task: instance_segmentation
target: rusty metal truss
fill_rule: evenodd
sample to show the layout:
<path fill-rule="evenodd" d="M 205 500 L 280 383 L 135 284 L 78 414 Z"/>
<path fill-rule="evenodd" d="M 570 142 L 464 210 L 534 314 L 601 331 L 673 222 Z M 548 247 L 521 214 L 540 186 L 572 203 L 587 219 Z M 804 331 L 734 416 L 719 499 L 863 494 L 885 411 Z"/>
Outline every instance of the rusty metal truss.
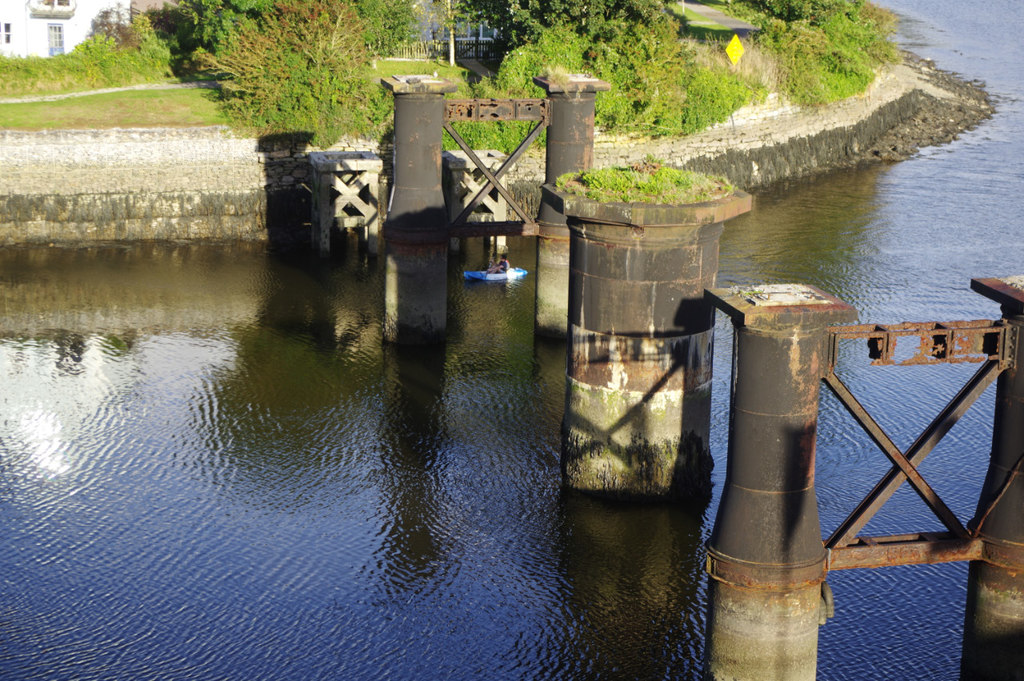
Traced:
<path fill-rule="evenodd" d="M 830 328 L 831 345 L 830 362 L 834 367 L 839 339 L 866 339 L 872 365 L 896 365 L 900 366 L 971 362 L 998 360 L 1002 366 L 1012 354 L 1015 337 L 1009 338 L 1006 326 L 1000 321 L 978 320 L 972 321 L 905 323 L 889 325 L 865 324 Z M 918 342 L 914 354 L 904 360 L 897 359 L 897 342 L 904 338 L 916 338 Z"/>
<path fill-rule="evenodd" d="M 836 569 L 973 560 L 981 557 L 982 548 L 976 527 L 969 531 L 922 476 L 918 467 L 949 430 L 1005 369 L 1012 367 L 1018 333 L 999 321 L 976 321 L 906 323 L 891 325 L 864 325 L 830 327 L 830 358 L 824 383 L 892 463 L 892 467 L 855 509 L 824 542 L 829 554 L 829 569 Z M 835 373 L 839 340 L 866 339 L 872 365 L 905 366 L 971 362 L 983 364 L 967 383 L 939 413 L 905 452 L 900 450 Z M 878 537 L 858 537 L 859 532 L 904 482 L 908 482 L 946 528 L 945 533 L 924 533 Z M 910 337 L 919 340 L 915 352 L 907 359 L 897 360 L 897 340 Z M 989 508 L 978 517 L 988 516 Z"/>
<path fill-rule="evenodd" d="M 486 179 L 482 186 L 450 225 L 452 235 L 467 235 L 480 229 L 466 227 L 468 218 L 491 189 L 496 189 L 523 222 L 495 223 L 490 229 L 491 233 L 501 228 L 507 234 L 534 233 L 536 229 L 534 221 L 511 195 L 500 179 L 539 136 L 550 122 L 548 103 L 545 99 L 472 99 L 468 100 L 446 100 L 444 128 Z M 513 152 L 496 171 L 492 173 L 453 127 L 452 123 L 457 121 L 489 122 L 512 121 L 533 121 L 537 123 Z"/>
<path fill-rule="evenodd" d="M 472 121 L 483 122 L 506 121 L 548 121 L 548 107 L 546 99 L 509 99 L 505 100 L 493 99 L 450 99 L 445 101 L 445 121 Z"/>

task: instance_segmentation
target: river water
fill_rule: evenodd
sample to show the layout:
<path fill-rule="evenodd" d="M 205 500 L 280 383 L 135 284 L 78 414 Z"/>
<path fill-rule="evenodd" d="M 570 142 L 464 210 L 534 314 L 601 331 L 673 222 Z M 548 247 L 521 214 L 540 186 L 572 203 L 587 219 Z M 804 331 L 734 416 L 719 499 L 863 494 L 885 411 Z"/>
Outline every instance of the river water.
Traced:
<path fill-rule="evenodd" d="M 558 464 L 564 344 L 534 338 L 532 278 L 510 285 L 464 285 L 458 271 L 486 259 L 482 245 L 472 241 L 451 264 L 449 341 L 441 348 L 409 350 L 381 345 L 382 265 L 360 255 L 353 242 L 331 263 L 265 254 L 261 248 L 166 245 L 74 250 L 6 249 L 0 260 L 0 678 L 22 679 L 698 679 L 703 645 L 703 545 L 710 533 L 725 471 L 730 328 L 718 319 L 713 434 L 715 498 L 703 514 L 670 507 L 613 505 L 561 491 Z M 971 277 L 1024 274 L 1024 155 L 1020 40 L 1024 11 L 1016 0 L 994 0 L 978 5 L 947 0 L 886 0 L 902 17 L 902 44 L 949 70 L 986 81 L 999 113 L 979 128 L 907 162 L 833 174 L 758 195 L 752 212 L 725 226 L 719 284 L 798 282 L 814 284 L 855 305 L 866 322 L 996 318 L 997 305 L 968 290 Z M 820 631 L 819 679 L 958 679 L 966 568 L 965 564 L 832 573 L 837 615 Z M 862 350 L 845 346 L 839 372 L 903 448 L 972 374 L 973 367 L 882 369 L 868 366 Z M 817 482 L 823 529 L 832 530 L 889 466 L 828 395 L 822 404 Z M 992 417 L 990 390 L 925 462 L 923 473 L 963 520 L 971 517 L 986 465 Z M 903 488 L 867 528 L 869 534 L 939 529 L 915 495 Z M 511 263 L 531 266 L 533 243 L 512 240 Z"/>

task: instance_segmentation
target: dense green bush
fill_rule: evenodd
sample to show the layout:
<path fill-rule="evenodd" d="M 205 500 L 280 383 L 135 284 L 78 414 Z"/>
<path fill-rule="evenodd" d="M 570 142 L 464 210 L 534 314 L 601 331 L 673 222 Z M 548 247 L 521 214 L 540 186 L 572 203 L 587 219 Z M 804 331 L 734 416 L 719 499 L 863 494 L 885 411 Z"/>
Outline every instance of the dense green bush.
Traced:
<path fill-rule="evenodd" d="M 681 116 L 687 97 L 685 85 L 691 74 L 698 70 L 692 54 L 678 41 L 678 24 L 666 15 L 660 15 L 658 19 L 644 26 L 620 32 L 613 40 L 592 42 L 585 54 L 588 71 L 610 83 L 611 91 L 598 97 L 596 120 L 598 125 L 610 131 L 658 135 L 669 135 L 685 133 Z"/>
<path fill-rule="evenodd" d="M 228 113 L 241 127 L 257 133 L 304 132 L 310 134 L 315 145 L 328 146 L 345 134 L 364 133 L 372 128 L 371 111 L 365 106 L 368 92 L 372 87 L 367 76 L 369 57 L 363 38 L 363 27 L 352 5 L 345 0 L 279 0 L 273 11 L 243 23 L 212 60 L 211 65 L 228 75 L 223 92 Z"/>
<path fill-rule="evenodd" d="M 610 82 L 611 90 L 597 95 L 595 123 L 607 132 L 656 136 L 688 134 L 725 120 L 736 109 L 758 94 L 755 87 L 744 82 L 723 67 L 702 66 L 697 63 L 692 48 L 679 42 L 676 22 L 663 14 L 649 24 L 616 31 L 610 39 L 598 39 L 581 35 L 570 27 L 560 26 L 547 30 L 534 42 L 518 47 L 507 55 L 493 81 L 473 86 L 472 97 L 543 97 L 543 90 L 532 84 L 532 78 L 555 68 L 571 73 L 584 72 Z M 530 128 L 524 123 L 460 124 L 455 128 L 476 148 L 493 148 L 509 153 Z"/>
<path fill-rule="evenodd" d="M 129 43 L 137 46 L 118 47 L 116 38 L 100 34 L 83 41 L 69 53 L 52 57 L 0 58 L 0 93 L 14 95 L 119 86 L 158 81 L 170 76 L 170 52 L 166 44 L 159 40 L 145 16 L 139 16 L 131 23 Z"/>
<path fill-rule="evenodd" d="M 187 30 L 188 34 L 184 41 L 202 48 L 215 54 L 226 44 L 237 29 L 248 20 L 256 19 L 264 13 L 270 11 L 275 4 L 275 0 L 180 0 L 178 6 L 183 15 L 188 19 Z"/>
<path fill-rule="evenodd" d="M 783 72 L 783 82 L 786 93 L 797 103 L 811 105 L 832 102 L 862 92 L 874 79 L 877 68 L 882 64 L 896 61 L 899 56 L 897 48 L 887 37 L 893 25 L 885 13 L 872 6 L 863 3 L 845 2 L 843 11 L 832 11 L 827 17 L 786 22 L 779 19 L 765 20 L 757 37 L 758 45 L 776 57 Z"/>
<path fill-rule="evenodd" d="M 750 86 L 744 83 L 732 74 L 724 71 L 713 72 L 707 69 L 700 69 L 692 72 L 686 81 L 686 99 L 682 110 L 681 133 L 686 134 L 701 131 L 715 124 L 727 121 L 732 113 L 750 101 L 752 93 Z"/>
<path fill-rule="evenodd" d="M 367 47 L 374 56 L 385 57 L 394 53 L 397 48 L 413 39 L 417 29 L 417 18 L 413 3 L 409 0 L 356 0 L 356 10 L 364 25 L 364 36 Z"/>
<path fill-rule="evenodd" d="M 753 5 L 770 16 L 789 22 L 806 20 L 815 23 L 821 23 L 838 13 L 844 13 L 853 5 L 863 1 L 861 0 L 752 0 Z"/>
<path fill-rule="evenodd" d="M 655 21 L 663 12 L 664 4 L 661 0 L 590 0 L 584 3 L 577 0 L 531 0 L 510 3 L 506 0 L 474 0 L 473 5 L 483 20 L 493 27 L 498 29 L 500 38 L 511 48 L 538 41 L 548 28 L 567 26 L 580 35 L 600 40 L 610 40 L 623 31 Z"/>

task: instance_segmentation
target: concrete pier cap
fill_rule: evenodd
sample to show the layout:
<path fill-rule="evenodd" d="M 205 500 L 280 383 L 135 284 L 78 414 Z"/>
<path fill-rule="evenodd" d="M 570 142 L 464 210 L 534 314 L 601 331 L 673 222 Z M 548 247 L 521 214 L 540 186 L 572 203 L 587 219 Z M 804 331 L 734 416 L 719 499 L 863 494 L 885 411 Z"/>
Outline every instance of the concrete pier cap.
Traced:
<path fill-rule="evenodd" d="M 612 88 L 609 83 L 586 74 L 567 74 L 563 77 L 550 76 L 537 76 L 533 78 L 534 83 L 544 89 L 549 94 L 571 94 L 594 93 L 602 91 L 608 91 Z"/>
<path fill-rule="evenodd" d="M 381 79 L 381 84 L 386 88 L 396 94 L 443 94 L 455 92 L 458 86 L 450 80 L 433 76 L 423 75 L 393 75 Z"/>
<path fill-rule="evenodd" d="M 853 307 L 839 299 L 813 286 L 800 284 L 766 284 L 754 286 L 736 286 L 705 291 L 708 302 L 727 315 L 737 327 L 754 326 L 768 328 L 798 326 L 810 324 L 818 327 L 855 321 L 858 314 Z"/>
<path fill-rule="evenodd" d="M 1018 315 L 1024 314 L 1024 274 L 999 278 L 975 278 L 971 280 L 971 289 L 1000 304 L 1009 314 Z"/>
<path fill-rule="evenodd" d="M 852 306 L 810 285 L 772 284 L 706 290 L 706 300 L 729 316 L 735 329 L 726 480 L 707 550 L 707 571 L 710 576 L 703 678 L 724 681 L 812 681 L 816 676 L 818 628 L 829 603 L 824 583 L 827 569 L 814 485 L 815 453 L 820 384 L 828 366 L 828 326 L 855 321 L 857 314 Z"/>

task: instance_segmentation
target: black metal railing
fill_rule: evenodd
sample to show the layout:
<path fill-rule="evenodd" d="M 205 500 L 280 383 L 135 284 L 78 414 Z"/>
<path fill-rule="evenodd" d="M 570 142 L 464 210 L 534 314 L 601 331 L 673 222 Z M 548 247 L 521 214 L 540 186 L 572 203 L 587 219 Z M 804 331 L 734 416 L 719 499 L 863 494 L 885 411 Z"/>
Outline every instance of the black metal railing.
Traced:
<path fill-rule="evenodd" d="M 499 43 L 490 39 L 455 39 L 455 59 L 473 59 L 493 61 L 500 61 L 504 55 L 504 51 Z M 410 59 L 428 59 L 447 58 L 449 51 L 448 41 L 442 40 L 430 40 L 428 41 L 414 41 L 398 47 L 391 56 L 395 58 Z"/>

